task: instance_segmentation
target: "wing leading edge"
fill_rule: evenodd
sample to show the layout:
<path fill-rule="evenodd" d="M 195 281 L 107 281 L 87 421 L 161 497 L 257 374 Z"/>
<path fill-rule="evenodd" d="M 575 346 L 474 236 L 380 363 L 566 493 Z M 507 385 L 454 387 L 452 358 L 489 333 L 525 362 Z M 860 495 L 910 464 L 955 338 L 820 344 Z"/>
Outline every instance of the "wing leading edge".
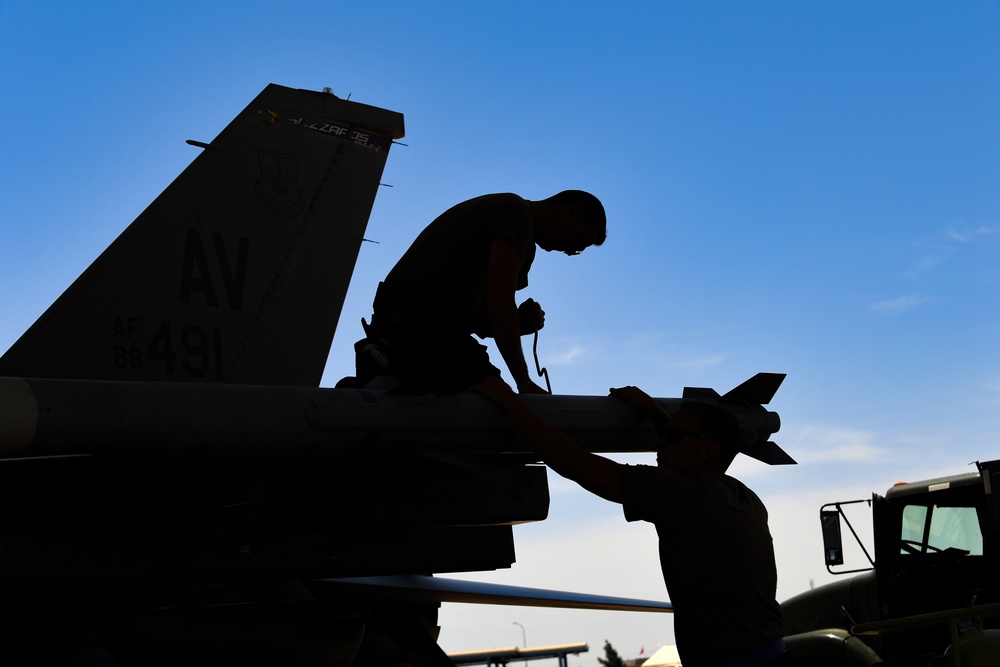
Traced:
<path fill-rule="evenodd" d="M 351 593 L 419 602 L 443 602 L 619 611 L 672 613 L 672 603 L 665 602 L 541 589 L 467 581 L 419 575 L 398 576 L 368 577 L 329 579 L 309 583 L 316 593 L 337 595 Z"/>

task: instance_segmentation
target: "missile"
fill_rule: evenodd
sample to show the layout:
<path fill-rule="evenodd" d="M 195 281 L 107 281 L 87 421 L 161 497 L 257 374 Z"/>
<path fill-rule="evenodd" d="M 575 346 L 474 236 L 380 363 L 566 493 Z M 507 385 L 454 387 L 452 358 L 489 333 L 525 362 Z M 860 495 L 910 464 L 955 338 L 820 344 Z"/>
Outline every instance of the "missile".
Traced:
<path fill-rule="evenodd" d="M 299 457 L 335 458 L 364 450 L 376 444 L 407 442 L 426 447 L 457 443 L 469 451 L 493 454 L 531 454 L 500 410 L 480 395 L 468 392 L 450 396 L 404 396 L 369 388 L 361 389 L 11 378 L 0 378 L 0 459 L 100 455 L 236 454 L 257 451 Z M 599 453 L 656 452 L 658 436 L 645 416 L 618 398 L 568 395 L 525 395 L 521 398 L 549 424 L 567 434 L 582 448 Z M 764 409 L 783 379 L 783 374 L 760 373 L 724 395 L 707 388 L 686 388 L 681 398 L 655 399 L 669 415 L 687 400 L 715 403 L 735 416 L 749 443 L 745 453 L 770 463 L 795 462 L 767 439 L 780 428 L 779 414 Z"/>

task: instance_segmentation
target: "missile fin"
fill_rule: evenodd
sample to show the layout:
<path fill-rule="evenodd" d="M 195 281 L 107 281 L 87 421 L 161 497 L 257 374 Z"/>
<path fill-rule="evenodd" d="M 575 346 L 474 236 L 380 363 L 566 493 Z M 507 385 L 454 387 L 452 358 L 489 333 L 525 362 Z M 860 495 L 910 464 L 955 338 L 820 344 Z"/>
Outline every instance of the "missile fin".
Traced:
<path fill-rule="evenodd" d="M 720 402 L 733 404 L 738 403 L 757 403 L 763 405 L 768 404 L 780 386 L 786 375 L 782 373 L 771 373 L 761 372 L 750 378 L 721 397 Z"/>
<path fill-rule="evenodd" d="M 763 443 L 757 444 L 743 452 L 743 453 L 764 463 L 771 465 L 792 465 L 797 463 L 794 459 L 783 450 L 773 441 L 768 441 Z"/>
<path fill-rule="evenodd" d="M 684 387 L 682 395 L 682 399 L 719 399 L 720 397 L 717 391 L 711 388 L 689 387 Z"/>

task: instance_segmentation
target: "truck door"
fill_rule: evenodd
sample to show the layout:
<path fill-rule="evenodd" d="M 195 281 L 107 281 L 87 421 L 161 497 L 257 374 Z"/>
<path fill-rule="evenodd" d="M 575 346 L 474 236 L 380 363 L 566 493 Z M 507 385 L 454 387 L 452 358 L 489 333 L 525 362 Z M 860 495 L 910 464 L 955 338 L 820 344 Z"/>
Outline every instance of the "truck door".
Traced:
<path fill-rule="evenodd" d="M 968 486 L 900 497 L 892 512 L 895 520 L 895 547 L 890 555 L 892 585 L 887 600 L 890 618 L 985 603 L 984 595 L 987 576 L 983 534 L 984 516 L 980 515 L 977 499 L 981 497 L 981 488 Z"/>

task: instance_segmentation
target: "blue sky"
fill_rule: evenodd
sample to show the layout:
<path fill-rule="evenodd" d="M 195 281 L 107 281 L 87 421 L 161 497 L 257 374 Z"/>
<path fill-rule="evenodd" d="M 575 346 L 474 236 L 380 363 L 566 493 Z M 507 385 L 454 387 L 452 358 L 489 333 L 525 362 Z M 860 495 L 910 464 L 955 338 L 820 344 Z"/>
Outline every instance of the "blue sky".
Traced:
<path fill-rule="evenodd" d="M 352 371 L 352 346 L 377 284 L 423 226 L 448 206 L 479 193 L 509 191 L 539 199 L 566 188 L 590 189 L 604 201 L 609 217 L 608 241 L 576 258 L 540 253 L 527 291 L 548 313 L 538 350 L 557 393 L 602 394 L 611 386 L 634 383 L 659 396 L 677 396 L 684 385 L 729 389 L 759 370 L 789 373 L 773 404 L 784 424 L 775 439 L 802 464 L 775 471 L 749 461 L 734 468 L 768 503 L 779 563 L 779 598 L 824 581 L 816 513 L 821 502 L 868 496 L 898 480 L 967 470 L 969 461 L 996 457 L 1000 414 L 1000 261 L 1000 2 L 499 2 L 239 3 L 14 2 L 0 1 L 0 84 L 7 114 L 0 160 L 0 285 L 0 350 L 4 350 L 198 153 L 185 139 L 210 140 L 268 83 L 321 90 L 404 113 L 408 146 L 393 148 L 373 212 L 361 257 L 323 382 L 328 385 Z M 477 575 L 479 579 L 663 599 L 652 526 L 626 525 L 617 507 L 592 499 L 550 475 L 554 496 L 548 521 L 515 529 L 519 562 L 508 572 Z M 606 638 L 627 657 L 672 641 L 669 617 L 445 606 L 441 642 L 447 651 L 520 644 L 522 622 L 529 645 L 588 641 L 593 649 L 573 664 L 594 665 Z"/>

